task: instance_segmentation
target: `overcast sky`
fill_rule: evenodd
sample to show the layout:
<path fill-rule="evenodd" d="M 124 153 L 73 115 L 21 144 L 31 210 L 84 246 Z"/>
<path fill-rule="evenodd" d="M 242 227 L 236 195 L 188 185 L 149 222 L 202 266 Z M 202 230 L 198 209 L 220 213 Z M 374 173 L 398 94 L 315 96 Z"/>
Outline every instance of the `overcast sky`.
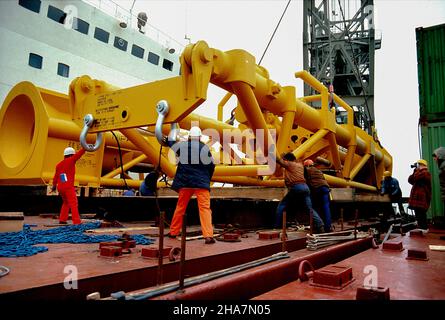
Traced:
<path fill-rule="evenodd" d="M 382 48 L 376 52 L 375 83 L 375 112 L 376 126 L 381 143 L 393 156 L 393 176 L 399 179 L 404 196 L 409 196 L 410 186 L 406 180 L 413 170 L 409 166 L 419 158 L 418 123 L 419 112 L 415 28 L 421 26 L 425 27 L 445 23 L 445 0 L 429 1 L 375 0 L 375 28 L 382 32 Z M 181 42 L 186 43 L 185 34 L 193 41 L 205 40 L 210 46 L 224 51 L 237 48 L 247 50 L 259 60 L 280 17 L 288 1 L 284 0 L 266 1 L 237 1 L 233 0 L 217 1 L 211 0 L 201 1 L 193 0 L 171 1 L 137 0 L 132 11 L 136 14 L 141 11 L 147 12 L 150 23 Z M 297 87 L 297 96 L 303 95 L 301 82 L 294 78 L 294 72 L 303 69 L 302 43 L 302 0 L 293 0 L 262 62 L 262 66 L 268 69 L 273 80 L 283 85 L 293 85 Z M 216 105 L 225 92 L 215 90 L 210 91 L 208 102 L 196 111 L 201 114 L 216 117 Z M 133 0 L 116 1 L 128 9 L 132 6 Z"/>

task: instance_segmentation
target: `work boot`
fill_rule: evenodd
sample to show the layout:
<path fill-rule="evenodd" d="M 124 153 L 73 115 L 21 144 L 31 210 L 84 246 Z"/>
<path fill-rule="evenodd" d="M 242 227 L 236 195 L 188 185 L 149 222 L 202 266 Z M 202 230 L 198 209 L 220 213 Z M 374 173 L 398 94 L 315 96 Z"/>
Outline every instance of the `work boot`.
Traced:
<path fill-rule="evenodd" d="M 215 243 L 215 241 L 213 237 L 208 237 L 206 238 L 205 239 L 205 244 L 211 244 Z"/>
<path fill-rule="evenodd" d="M 170 232 L 165 235 L 172 239 L 176 239 L 177 237 L 177 235 L 172 235 Z"/>
<path fill-rule="evenodd" d="M 59 221 L 59 224 L 64 225 L 68 224 L 67 221 Z"/>

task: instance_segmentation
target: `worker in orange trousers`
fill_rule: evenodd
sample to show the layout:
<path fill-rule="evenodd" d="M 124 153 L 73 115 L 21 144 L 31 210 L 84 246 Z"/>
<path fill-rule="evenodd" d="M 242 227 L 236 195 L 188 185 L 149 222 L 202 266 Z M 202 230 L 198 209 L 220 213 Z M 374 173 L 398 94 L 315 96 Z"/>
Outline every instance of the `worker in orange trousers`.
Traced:
<path fill-rule="evenodd" d="M 178 168 L 172 186 L 173 189 L 179 191 L 178 201 L 171 224 L 169 236 L 174 239 L 180 232 L 182 225 L 185 212 L 190 198 L 195 194 L 198 202 L 200 221 L 203 236 L 205 239 L 205 244 L 211 244 L 216 242 L 213 237 L 212 214 L 210 204 L 210 183 L 215 167 L 210 150 L 207 145 L 200 141 L 201 133 L 200 128 L 195 126 L 190 129 L 189 137 L 188 141 L 181 142 L 177 143 L 173 142 L 167 142 L 169 146 L 175 150 L 179 158 Z"/>
<path fill-rule="evenodd" d="M 74 185 L 75 173 L 75 165 L 85 152 L 84 148 L 77 152 L 71 147 L 67 147 L 64 151 L 64 159 L 57 164 L 55 173 L 53 178 L 52 191 L 53 193 L 57 189 L 63 201 L 60 213 L 59 220 L 59 224 L 66 224 L 67 222 L 69 210 L 71 209 L 72 221 L 74 225 L 81 224 L 80 216 L 78 210 L 78 202 L 76 192 Z"/>

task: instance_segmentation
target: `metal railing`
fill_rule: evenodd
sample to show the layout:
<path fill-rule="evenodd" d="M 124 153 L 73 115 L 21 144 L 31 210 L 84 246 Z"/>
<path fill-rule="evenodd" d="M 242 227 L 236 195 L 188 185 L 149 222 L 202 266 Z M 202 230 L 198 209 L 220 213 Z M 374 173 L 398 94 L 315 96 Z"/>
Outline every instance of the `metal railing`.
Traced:
<path fill-rule="evenodd" d="M 133 29 L 138 30 L 138 17 L 133 12 L 126 9 L 116 3 L 112 0 L 81 0 L 88 4 L 115 18 L 119 21 L 124 22 Z M 175 52 L 180 52 L 184 49 L 185 45 L 181 43 L 167 34 L 161 30 L 152 25 L 147 21 L 144 27 L 143 32 L 146 36 L 159 43 L 168 49 L 173 48 L 177 51 Z"/>

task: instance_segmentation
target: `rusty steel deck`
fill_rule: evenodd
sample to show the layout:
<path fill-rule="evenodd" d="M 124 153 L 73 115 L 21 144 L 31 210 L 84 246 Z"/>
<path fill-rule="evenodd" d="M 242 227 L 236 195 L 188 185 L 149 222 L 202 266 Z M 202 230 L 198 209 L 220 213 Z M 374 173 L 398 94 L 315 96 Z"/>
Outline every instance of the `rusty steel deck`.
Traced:
<path fill-rule="evenodd" d="M 439 238 L 445 234 L 428 233 L 423 237 L 412 237 L 408 234 L 389 240 L 396 243 L 401 240 L 403 244 L 403 251 L 382 249 L 382 245 L 376 249 L 372 248 L 343 260 L 337 264 L 352 267 L 354 282 L 342 289 L 331 289 L 315 286 L 313 282 L 296 280 L 263 294 L 257 296 L 253 299 L 260 300 L 276 299 L 293 300 L 333 299 L 340 300 L 356 300 L 357 288 L 365 285 L 369 286 L 371 273 L 375 274 L 376 286 L 389 289 L 390 300 L 445 300 L 445 275 L 443 271 L 445 264 L 445 252 L 430 250 L 429 245 L 445 245 L 445 241 Z M 415 260 L 407 259 L 409 249 L 418 249 L 426 252 L 428 260 Z"/>
<path fill-rule="evenodd" d="M 381 244 L 378 248 L 373 248 L 372 238 L 355 240 L 313 251 L 302 249 L 289 253 L 289 259 L 276 261 L 244 271 L 186 288 L 182 291 L 175 291 L 152 298 L 158 300 L 243 300 L 247 299 L 258 300 L 356 300 L 357 289 L 365 284 L 370 285 L 369 278 L 373 271 L 375 276 L 373 286 L 383 289 L 389 289 L 389 296 L 391 300 L 445 300 L 445 275 L 442 270 L 445 263 L 445 251 L 431 251 L 429 245 L 444 245 L 444 241 L 439 238 L 445 234 L 429 233 L 422 237 L 412 237 L 408 233 L 403 236 L 392 234 L 389 241 L 397 244 L 400 240 L 404 249 L 400 251 L 383 249 Z M 301 263 L 306 260 L 317 270 L 331 264 L 352 268 L 353 281 L 341 289 L 315 286 L 312 280 L 302 282 L 299 278 L 299 268 Z M 410 260 L 406 259 L 409 249 L 424 250 L 428 260 Z M 133 295 L 144 294 L 156 288 L 145 288 L 128 294 Z"/>
<path fill-rule="evenodd" d="M 92 244 L 44 244 L 50 250 L 30 257 L 10 258 L 0 258 L 0 265 L 8 266 L 10 273 L 0 279 L 0 299 L 72 299 L 85 300 L 86 295 L 96 291 L 105 296 L 117 291 L 130 291 L 156 285 L 157 277 L 158 259 L 141 258 L 141 249 L 148 246 L 138 245 L 131 251 L 133 253 L 114 258 L 99 257 L 99 243 Z M 228 242 L 218 241 L 211 245 L 205 245 L 203 239 L 187 241 L 185 273 L 187 277 L 215 271 L 261 258 L 281 251 L 282 244 L 280 240 L 259 240 L 258 234 L 254 231 L 246 233 L 247 237 L 238 242 Z M 163 275 L 164 283 L 178 279 L 179 261 L 170 262 L 168 258 L 163 259 Z M 78 290 L 66 290 L 63 283 L 68 274 L 65 268 L 74 265 L 78 271 Z M 287 242 L 287 250 L 294 251 L 305 246 L 305 233 L 291 233 Z M 37 229 L 46 229 L 45 225 L 54 224 L 58 221 L 50 218 L 32 217 L 25 217 L 25 223 L 38 225 Z M 158 228 L 150 228 L 145 231 L 127 231 L 131 234 L 145 234 L 155 240 L 153 246 L 158 246 Z M 180 247 L 180 240 L 164 237 L 164 246 Z M 143 227 L 149 227 L 149 223 L 124 223 L 128 228 Z M 187 231 L 199 230 L 199 226 L 190 226 Z M 121 231 L 113 234 L 122 234 Z"/>

